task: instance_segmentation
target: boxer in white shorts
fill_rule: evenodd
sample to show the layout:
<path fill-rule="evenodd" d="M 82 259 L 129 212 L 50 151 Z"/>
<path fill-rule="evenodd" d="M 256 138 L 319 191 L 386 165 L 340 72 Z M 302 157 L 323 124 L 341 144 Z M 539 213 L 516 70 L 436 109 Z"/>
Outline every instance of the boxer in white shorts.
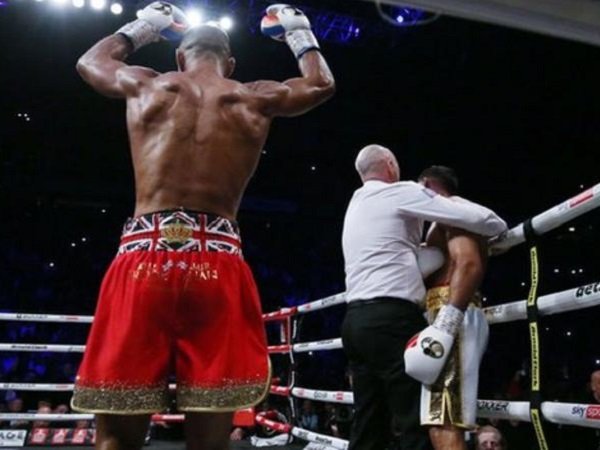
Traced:
<path fill-rule="evenodd" d="M 445 265 L 426 280 L 427 292 L 425 305 L 430 326 L 410 341 L 405 355 L 408 373 L 423 383 L 420 410 L 421 424 L 430 427 L 429 433 L 435 450 L 466 450 L 464 431 L 475 427 L 479 366 L 488 341 L 488 324 L 482 311 L 477 292 L 484 275 L 487 255 L 486 240 L 481 236 L 459 229 L 433 223 L 427 237 L 427 245 L 440 248 L 446 255 Z M 438 194 L 449 197 L 458 202 L 467 201 L 455 196 L 459 184 L 453 170 L 442 166 L 433 166 L 424 171 L 419 181 Z"/>

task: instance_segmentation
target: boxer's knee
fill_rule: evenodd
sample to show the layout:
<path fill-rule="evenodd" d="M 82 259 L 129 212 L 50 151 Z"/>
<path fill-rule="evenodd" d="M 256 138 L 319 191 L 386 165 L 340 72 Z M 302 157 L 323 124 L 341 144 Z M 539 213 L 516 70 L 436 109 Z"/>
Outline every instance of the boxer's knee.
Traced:
<path fill-rule="evenodd" d="M 429 428 L 429 433 L 432 444 L 435 450 L 467 450 L 464 434 L 464 430 L 451 425 L 444 425 L 442 426 L 434 426 Z"/>

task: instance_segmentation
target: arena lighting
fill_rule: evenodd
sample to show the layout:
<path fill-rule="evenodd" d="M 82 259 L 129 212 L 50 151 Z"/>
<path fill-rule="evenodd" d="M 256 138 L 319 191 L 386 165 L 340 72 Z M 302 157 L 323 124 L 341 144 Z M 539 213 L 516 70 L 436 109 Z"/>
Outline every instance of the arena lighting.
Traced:
<path fill-rule="evenodd" d="M 66 5 L 67 1 L 68 0 L 51 0 L 51 4 L 61 7 Z"/>
<path fill-rule="evenodd" d="M 72 0 L 72 2 L 73 6 L 77 8 L 81 8 L 85 6 L 85 0 Z"/>
<path fill-rule="evenodd" d="M 230 17 L 226 16 L 223 17 L 219 19 L 219 27 L 226 31 L 228 31 L 232 29 L 233 25 L 233 21 Z"/>
<path fill-rule="evenodd" d="M 202 24 L 202 13 L 197 9 L 189 9 L 185 14 L 191 27 L 196 27 Z"/>
<path fill-rule="evenodd" d="M 119 3 L 113 3 L 112 5 L 111 3 L 110 10 L 111 12 L 116 15 L 120 15 L 123 11 L 123 6 Z"/>
<path fill-rule="evenodd" d="M 106 6 L 106 0 L 91 0 L 91 5 L 92 9 L 99 10 L 101 10 L 105 8 Z"/>

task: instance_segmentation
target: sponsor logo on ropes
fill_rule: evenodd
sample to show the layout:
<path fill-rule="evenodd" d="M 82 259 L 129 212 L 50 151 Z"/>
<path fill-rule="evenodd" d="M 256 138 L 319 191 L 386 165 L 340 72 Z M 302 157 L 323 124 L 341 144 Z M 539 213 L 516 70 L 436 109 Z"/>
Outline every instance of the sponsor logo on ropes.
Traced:
<path fill-rule="evenodd" d="M 483 411 L 498 412 L 508 412 L 509 401 L 496 401 L 482 400 L 478 400 L 477 405 L 478 403 L 478 409 Z"/>
<path fill-rule="evenodd" d="M 33 320 L 46 319 L 48 316 L 44 314 L 16 314 L 16 319 Z"/>
<path fill-rule="evenodd" d="M 318 400 L 322 400 L 327 399 L 328 395 L 328 393 L 323 391 L 315 391 L 314 394 L 314 399 Z"/>
<path fill-rule="evenodd" d="M 17 349 L 26 350 L 44 350 L 48 348 L 48 345 L 42 344 L 12 344 L 10 349 L 14 349 L 19 350 Z"/>
<path fill-rule="evenodd" d="M 324 436 L 317 435 L 313 438 L 315 442 L 327 445 L 331 445 L 333 444 L 333 440 L 329 438 L 324 437 Z"/>
<path fill-rule="evenodd" d="M 587 407 L 586 412 L 586 416 L 585 414 L 586 419 L 596 420 L 600 420 L 600 406 L 591 405 Z"/>
<path fill-rule="evenodd" d="M 570 199 L 568 202 L 570 208 L 573 208 L 587 201 L 593 197 L 594 195 L 593 189 L 589 189 L 585 191 Z"/>
<path fill-rule="evenodd" d="M 505 309 L 503 305 L 499 305 L 497 306 L 485 308 L 485 312 L 486 316 L 494 316 L 501 315 Z"/>
<path fill-rule="evenodd" d="M 344 392 L 339 391 L 335 393 L 335 400 L 339 401 L 343 401 L 344 399 Z"/>
<path fill-rule="evenodd" d="M 299 438 L 305 440 L 309 440 L 309 434 L 307 431 L 301 430 L 296 430 L 296 431 L 295 435 Z"/>
<path fill-rule="evenodd" d="M 24 445 L 27 433 L 27 430 L 0 430 L 0 447 L 20 447 Z"/>
<path fill-rule="evenodd" d="M 586 407 L 582 406 L 573 406 L 572 408 L 571 415 L 577 416 L 578 417 L 583 418 L 586 412 Z"/>
<path fill-rule="evenodd" d="M 576 289 L 575 296 L 577 298 L 579 298 L 590 295 L 600 292 L 600 281 L 595 283 L 583 286 L 580 287 Z"/>

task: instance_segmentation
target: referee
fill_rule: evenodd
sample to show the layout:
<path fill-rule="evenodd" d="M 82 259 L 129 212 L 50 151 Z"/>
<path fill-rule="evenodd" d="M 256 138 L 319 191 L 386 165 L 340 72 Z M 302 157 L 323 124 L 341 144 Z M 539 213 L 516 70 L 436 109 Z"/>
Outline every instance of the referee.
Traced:
<path fill-rule="evenodd" d="M 382 450 L 387 448 L 391 441 L 393 417 L 396 431 L 400 432 L 400 449 L 418 450 L 431 448 L 427 433 L 419 424 L 419 406 L 420 384 L 405 373 L 403 354 L 408 339 L 428 326 L 418 305 L 424 297 L 425 289 L 416 256 L 423 232 L 424 221 L 434 221 L 485 236 L 494 236 L 506 230 L 506 223 L 490 210 L 474 203 L 456 203 L 433 192 L 414 182 L 400 182 L 400 168 L 391 150 L 378 145 L 369 145 L 359 152 L 354 164 L 364 185 L 355 191 L 349 203 L 344 221 L 342 244 L 345 263 L 347 312 L 342 327 L 343 346 L 348 358 L 353 382 L 355 417 L 351 433 L 349 450 Z"/>

